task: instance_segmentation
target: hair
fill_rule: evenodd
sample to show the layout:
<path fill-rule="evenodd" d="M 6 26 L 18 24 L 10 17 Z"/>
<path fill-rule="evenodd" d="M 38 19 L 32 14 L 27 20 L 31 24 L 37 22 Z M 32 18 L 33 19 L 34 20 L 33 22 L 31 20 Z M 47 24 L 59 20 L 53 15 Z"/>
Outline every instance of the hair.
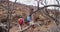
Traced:
<path fill-rule="evenodd" d="M 31 17 L 31 13 L 29 16 Z"/>
<path fill-rule="evenodd" d="M 21 18 L 22 18 L 22 16 L 18 17 Z"/>

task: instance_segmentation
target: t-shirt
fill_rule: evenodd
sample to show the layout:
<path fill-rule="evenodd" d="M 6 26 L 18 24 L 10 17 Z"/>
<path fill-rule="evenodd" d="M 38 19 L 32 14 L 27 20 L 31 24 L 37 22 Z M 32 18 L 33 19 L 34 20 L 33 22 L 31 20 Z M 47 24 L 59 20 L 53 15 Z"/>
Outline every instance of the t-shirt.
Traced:
<path fill-rule="evenodd" d="M 24 20 L 23 18 L 19 18 L 18 21 L 19 24 L 22 25 Z"/>
<path fill-rule="evenodd" d="M 26 19 L 27 22 L 30 22 L 30 16 L 27 16 Z"/>

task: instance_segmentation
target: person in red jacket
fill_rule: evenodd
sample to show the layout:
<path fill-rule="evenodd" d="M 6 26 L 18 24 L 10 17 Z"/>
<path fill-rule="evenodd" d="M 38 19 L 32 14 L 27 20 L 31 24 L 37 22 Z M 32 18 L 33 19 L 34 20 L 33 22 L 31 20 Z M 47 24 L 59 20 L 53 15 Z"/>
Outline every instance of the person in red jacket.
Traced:
<path fill-rule="evenodd" d="M 20 15 L 20 18 L 18 19 L 19 29 L 20 30 L 22 30 L 22 27 L 24 20 Z"/>
<path fill-rule="evenodd" d="M 19 18 L 18 21 L 19 25 L 22 25 L 24 20 L 23 18 Z"/>

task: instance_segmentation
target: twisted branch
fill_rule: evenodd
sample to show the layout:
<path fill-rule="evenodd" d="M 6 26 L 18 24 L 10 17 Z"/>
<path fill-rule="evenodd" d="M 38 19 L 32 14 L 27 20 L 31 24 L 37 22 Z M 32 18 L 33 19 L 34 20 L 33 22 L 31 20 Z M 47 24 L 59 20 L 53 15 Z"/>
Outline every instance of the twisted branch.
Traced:
<path fill-rule="evenodd" d="M 46 15 L 43 16 L 47 16 L 46 17 L 50 19 L 48 20 L 55 21 L 58 26 L 59 22 L 57 19 L 56 19 L 48 15 L 46 11 L 40 11 Z M 60 5 L 47 5 L 43 7 L 42 7 L 37 11 L 33 12 L 31 15 L 34 13 L 38 12 L 38 11 L 47 7 L 53 6 L 58 7 L 60 7 Z"/>
<path fill-rule="evenodd" d="M 41 23 L 35 23 L 33 24 L 32 24 L 21 30 L 19 31 L 21 32 L 26 30 L 30 28 L 31 27 L 33 26 L 31 25 L 36 25 L 41 26 L 39 24 Z"/>

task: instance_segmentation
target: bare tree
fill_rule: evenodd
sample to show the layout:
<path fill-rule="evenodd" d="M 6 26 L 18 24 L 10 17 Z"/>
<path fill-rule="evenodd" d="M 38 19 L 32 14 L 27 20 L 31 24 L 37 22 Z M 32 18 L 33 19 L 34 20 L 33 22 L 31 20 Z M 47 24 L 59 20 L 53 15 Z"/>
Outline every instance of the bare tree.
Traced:
<path fill-rule="evenodd" d="M 47 12 L 47 8 L 45 8 L 44 15 L 46 12 L 47 15 L 45 16 L 49 15 L 48 10 Z M 58 21 L 57 20 L 57 14 L 58 16 L 57 12 L 56 14 L 55 22 L 58 23 L 60 22 Z M 47 1 L 46 3 L 47 0 L 45 0 L 45 5 L 47 5 Z M 56 2 L 59 4 L 59 1 Z M 58 11 L 54 11 L 56 12 Z M 50 17 L 51 17 L 51 16 L 50 15 Z M 53 18 L 53 17 L 52 16 L 52 18 Z"/>
<path fill-rule="evenodd" d="M 8 4 L 7 3 L 8 7 L 7 16 L 7 22 L 8 28 L 7 26 L 8 30 L 7 32 L 10 32 L 10 25 L 12 13 L 13 7 L 14 9 L 14 3 L 13 6 L 12 10 L 11 10 L 9 2 L 9 0 L 7 0 Z M 16 2 L 17 0 L 14 1 Z"/>

